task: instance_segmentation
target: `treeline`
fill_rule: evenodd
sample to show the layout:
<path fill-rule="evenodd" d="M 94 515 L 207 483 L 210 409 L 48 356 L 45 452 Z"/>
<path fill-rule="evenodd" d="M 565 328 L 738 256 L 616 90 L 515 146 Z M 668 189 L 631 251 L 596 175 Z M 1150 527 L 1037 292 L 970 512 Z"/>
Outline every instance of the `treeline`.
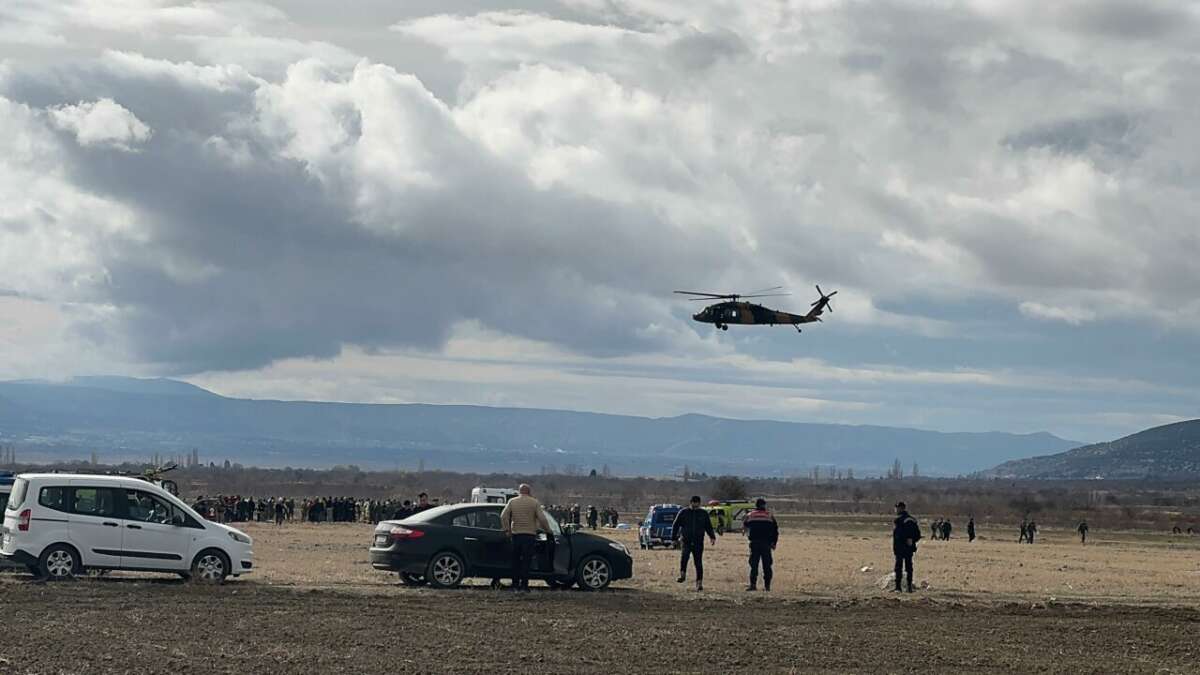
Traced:
<path fill-rule="evenodd" d="M 1023 517 L 1035 517 L 1041 524 L 1072 527 L 1085 518 L 1094 527 L 1109 529 L 1137 528 L 1169 530 L 1173 526 L 1200 528 L 1200 487 L 1185 483 L 1132 481 L 1030 481 L 915 478 L 898 479 L 744 478 L 730 476 L 693 478 L 621 478 L 602 475 L 534 475 L 457 473 L 438 471 L 364 471 L 353 465 L 329 469 L 261 468 L 229 465 L 181 467 L 165 475 L 178 483 L 185 497 L 227 495 L 293 497 L 340 496 L 371 499 L 412 498 L 423 491 L 445 503 L 468 500 L 472 487 L 514 487 L 523 481 L 532 484 L 535 495 L 545 503 L 611 506 L 625 513 L 640 513 L 653 503 L 684 503 L 693 494 L 709 499 L 767 498 L 779 513 L 807 513 L 887 515 L 895 502 L 902 499 L 921 520 L 944 517 L 964 525 L 969 515 L 981 522 L 1018 524 Z M 19 470 L 43 470 L 138 473 L 145 469 L 143 465 L 97 466 L 84 463 L 63 463 L 50 466 L 22 466 Z"/>

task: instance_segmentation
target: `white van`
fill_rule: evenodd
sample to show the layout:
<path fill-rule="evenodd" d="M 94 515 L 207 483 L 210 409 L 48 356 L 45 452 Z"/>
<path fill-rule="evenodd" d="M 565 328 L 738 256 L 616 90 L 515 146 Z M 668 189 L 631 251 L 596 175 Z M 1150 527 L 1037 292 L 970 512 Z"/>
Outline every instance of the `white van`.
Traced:
<path fill-rule="evenodd" d="M 518 496 L 518 490 L 507 488 L 476 487 L 472 489 L 471 498 L 471 503 L 494 503 L 505 504 L 512 499 Z"/>
<path fill-rule="evenodd" d="M 221 582 L 226 576 L 247 573 L 252 569 L 252 539 L 237 529 L 207 521 L 176 497 L 148 481 L 127 477 L 79 474 L 22 474 L 15 478 L 0 530 L 0 557 L 15 562 L 44 577 L 54 579 L 76 576 L 89 569 L 170 572 L 200 581 Z"/>

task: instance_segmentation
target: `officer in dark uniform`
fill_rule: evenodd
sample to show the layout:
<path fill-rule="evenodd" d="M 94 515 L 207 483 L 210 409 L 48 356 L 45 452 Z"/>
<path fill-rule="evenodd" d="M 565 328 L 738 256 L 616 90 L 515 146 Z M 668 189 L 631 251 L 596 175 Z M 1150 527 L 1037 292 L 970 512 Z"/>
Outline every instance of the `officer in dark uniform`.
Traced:
<path fill-rule="evenodd" d="M 709 513 L 700 507 L 701 500 L 699 496 L 692 496 L 690 502 L 690 506 L 679 511 L 672 525 L 672 540 L 682 540 L 679 583 L 686 581 L 686 573 L 689 557 L 694 561 L 696 572 L 696 590 L 702 592 L 704 539 L 706 535 L 715 546 L 716 540 Z"/>
<path fill-rule="evenodd" d="M 765 500 L 759 497 L 755 504 L 755 509 L 747 514 L 743 520 L 743 530 L 749 540 L 750 556 L 749 554 L 750 578 L 747 591 L 757 591 L 758 566 L 761 560 L 764 587 L 764 591 L 770 591 L 773 572 L 773 557 L 772 552 L 776 547 L 778 539 L 778 527 L 775 518 L 767 509 Z"/>
<path fill-rule="evenodd" d="M 893 550 L 895 558 L 895 592 L 901 592 L 902 571 L 907 573 L 907 590 L 910 594 L 914 591 L 913 580 L 913 555 L 917 549 L 917 543 L 921 538 L 920 528 L 916 520 L 907 512 L 905 503 L 901 501 L 895 505 L 897 516 L 894 521 L 893 540 Z"/>
<path fill-rule="evenodd" d="M 969 520 L 967 527 L 969 542 L 973 542 L 976 536 L 975 522 L 972 515 Z"/>

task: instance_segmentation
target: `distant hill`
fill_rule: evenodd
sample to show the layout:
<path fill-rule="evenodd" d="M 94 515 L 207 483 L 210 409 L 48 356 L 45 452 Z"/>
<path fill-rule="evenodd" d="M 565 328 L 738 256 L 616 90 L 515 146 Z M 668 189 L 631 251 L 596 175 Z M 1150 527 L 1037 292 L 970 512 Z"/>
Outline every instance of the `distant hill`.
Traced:
<path fill-rule="evenodd" d="M 48 459 L 85 457 L 95 449 L 105 461 L 184 455 L 195 446 L 205 461 L 230 461 L 267 466 L 329 466 L 348 463 L 373 468 L 414 468 L 422 461 L 427 468 L 481 471 L 495 470 L 537 472 L 543 467 L 585 471 L 604 468 L 623 475 L 664 475 L 689 467 L 694 472 L 789 476 L 817 465 L 854 469 L 859 475 L 883 473 L 898 457 L 907 472 L 916 461 L 925 475 L 953 475 L 973 472 L 1005 460 L 1064 450 L 1078 444 L 1049 434 L 947 433 L 900 428 L 735 420 L 696 415 L 651 418 L 566 411 L 438 405 L 386 405 L 229 399 L 180 381 L 119 378 L 78 378 L 64 383 L 34 381 L 0 382 L 0 441 L 16 445 L 23 456 Z"/>
<path fill-rule="evenodd" d="M 1110 442 L 1083 446 L 1061 453 L 1006 462 L 984 473 L 986 477 L 1053 479 L 1062 479 L 1200 478 L 1200 420 L 1191 420 L 1153 428 Z"/>

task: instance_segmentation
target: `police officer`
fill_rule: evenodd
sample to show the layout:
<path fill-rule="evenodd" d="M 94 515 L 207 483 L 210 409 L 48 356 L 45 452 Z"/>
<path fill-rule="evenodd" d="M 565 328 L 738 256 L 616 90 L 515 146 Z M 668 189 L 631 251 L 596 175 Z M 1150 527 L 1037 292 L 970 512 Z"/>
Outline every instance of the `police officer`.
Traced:
<path fill-rule="evenodd" d="M 1077 531 L 1081 538 L 1081 544 L 1086 544 L 1087 535 L 1089 530 L 1089 527 L 1085 520 L 1078 524 Z"/>
<path fill-rule="evenodd" d="M 969 542 L 973 542 L 976 537 L 975 521 L 971 515 L 967 526 L 967 530 Z"/>
<path fill-rule="evenodd" d="M 759 498 L 755 504 L 755 509 L 747 514 L 743 520 L 743 529 L 749 541 L 749 553 L 750 576 L 747 591 L 757 591 L 758 566 L 761 560 L 764 591 L 770 591 L 773 572 L 773 557 L 772 552 L 776 547 L 778 540 L 778 527 L 774 516 L 767 510 L 765 499 Z"/>
<path fill-rule="evenodd" d="M 894 521 L 893 540 L 893 550 L 895 558 L 895 566 L 894 570 L 895 580 L 894 592 L 901 592 L 902 571 L 907 573 L 907 590 L 910 594 L 914 591 L 913 580 L 913 555 L 917 549 L 917 543 L 921 538 L 920 528 L 916 520 L 907 512 L 905 502 L 897 502 L 895 506 L 897 516 Z"/>
<path fill-rule="evenodd" d="M 702 592 L 704 539 L 706 535 L 715 546 L 716 538 L 708 512 L 700 507 L 701 500 L 699 496 L 691 496 L 689 507 L 679 511 L 672 525 L 672 541 L 682 540 L 679 583 L 686 581 L 686 574 L 689 557 L 693 559 L 696 572 L 696 590 Z"/>

